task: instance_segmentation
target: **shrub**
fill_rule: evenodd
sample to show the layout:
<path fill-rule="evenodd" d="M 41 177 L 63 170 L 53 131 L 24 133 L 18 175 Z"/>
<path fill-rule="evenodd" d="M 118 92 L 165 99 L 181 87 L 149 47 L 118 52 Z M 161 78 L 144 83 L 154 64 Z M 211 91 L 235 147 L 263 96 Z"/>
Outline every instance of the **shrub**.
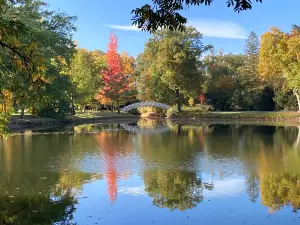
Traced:
<path fill-rule="evenodd" d="M 215 110 L 213 108 L 213 106 L 206 104 L 197 104 L 193 107 L 184 107 L 184 110 L 187 111 L 205 112 L 211 111 Z"/>
<path fill-rule="evenodd" d="M 138 110 L 141 114 L 146 113 L 164 113 L 165 115 L 166 111 L 166 110 L 155 107 L 150 106 L 152 107 L 147 106 L 149 107 L 139 107 Z"/>
<path fill-rule="evenodd" d="M 194 98 L 190 98 L 188 101 L 189 106 L 191 106 L 191 107 L 195 105 L 195 101 Z"/>
<path fill-rule="evenodd" d="M 214 108 L 210 105 L 206 104 L 196 104 L 195 106 L 191 107 L 187 106 L 183 106 L 182 109 L 182 111 L 187 113 L 190 112 L 200 112 L 198 113 L 212 111 L 213 109 Z M 178 111 L 176 106 L 172 106 L 166 113 L 167 117 L 179 115 L 180 113 Z"/>
<path fill-rule="evenodd" d="M 167 117 L 174 116 L 178 115 L 178 112 L 177 107 L 173 106 L 174 107 L 169 108 L 166 113 L 166 115 Z"/>
<path fill-rule="evenodd" d="M 0 136 L 4 134 L 7 134 L 8 130 L 8 126 L 7 126 L 10 120 L 10 114 L 8 113 L 1 113 L 0 111 Z"/>

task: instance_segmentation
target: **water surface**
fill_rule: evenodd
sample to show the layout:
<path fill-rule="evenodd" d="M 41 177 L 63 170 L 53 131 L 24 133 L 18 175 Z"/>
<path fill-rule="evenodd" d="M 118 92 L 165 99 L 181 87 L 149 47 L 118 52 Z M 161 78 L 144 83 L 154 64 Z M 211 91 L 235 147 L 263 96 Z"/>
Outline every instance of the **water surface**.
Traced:
<path fill-rule="evenodd" d="M 27 131 L 22 134 L 16 134 L 0 140 L 0 224 L 40 225 L 47 224 L 76 224 L 80 225 L 101 224 L 119 225 L 140 224 L 146 225 L 151 224 L 190 224 L 258 224 L 300 224 L 300 216 L 298 210 L 300 206 L 300 136 L 297 127 L 254 126 L 242 125 L 205 125 L 201 126 L 173 125 L 151 121 L 141 121 L 133 124 L 107 124 L 85 125 L 60 129 L 35 132 Z"/>

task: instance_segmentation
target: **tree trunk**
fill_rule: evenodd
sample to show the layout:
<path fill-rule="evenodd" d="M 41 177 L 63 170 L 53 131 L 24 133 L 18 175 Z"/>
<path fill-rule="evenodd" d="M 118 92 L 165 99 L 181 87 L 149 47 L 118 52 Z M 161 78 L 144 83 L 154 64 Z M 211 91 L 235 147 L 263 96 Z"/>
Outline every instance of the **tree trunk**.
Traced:
<path fill-rule="evenodd" d="M 298 107 L 298 113 L 300 113 L 300 97 L 299 93 L 297 89 L 294 89 L 293 91 L 297 99 Z"/>
<path fill-rule="evenodd" d="M 117 103 L 117 113 L 120 114 L 120 102 L 118 98 Z"/>
<path fill-rule="evenodd" d="M 178 112 L 181 112 L 182 111 L 181 106 L 180 96 L 180 92 L 178 88 L 175 89 L 176 95 L 176 100 L 177 104 Z"/>
<path fill-rule="evenodd" d="M 24 119 L 25 109 L 24 107 L 21 107 L 21 110 L 20 119 Z"/>
<path fill-rule="evenodd" d="M 18 110 L 17 101 L 14 93 L 13 95 L 13 108 L 15 113 L 17 113 Z"/>
<path fill-rule="evenodd" d="M 179 136 L 181 134 L 182 126 L 183 125 L 178 124 L 177 129 L 177 136 Z"/>
<path fill-rule="evenodd" d="M 73 95 L 71 92 L 71 114 L 74 115 L 75 115 L 75 109 L 73 97 Z"/>
<path fill-rule="evenodd" d="M 114 110 L 113 108 L 114 106 L 113 105 L 113 101 L 111 104 L 111 112 L 115 111 Z"/>

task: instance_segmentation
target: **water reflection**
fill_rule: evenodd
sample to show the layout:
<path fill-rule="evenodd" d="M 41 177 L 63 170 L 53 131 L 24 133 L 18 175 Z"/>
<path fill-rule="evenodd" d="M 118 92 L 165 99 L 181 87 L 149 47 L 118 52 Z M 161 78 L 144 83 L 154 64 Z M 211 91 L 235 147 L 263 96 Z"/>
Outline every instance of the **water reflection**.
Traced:
<path fill-rule="evenodd" d="M 0 224 L 27 225 L 38 225 L 58 223 L 63 222 L 63 224 L 76 224 L 71 222 L 73 217 L 72 215 L 75 209 L 75 205 L 76 201 L 74 197 L 66 195 L 53 197 L 48 195 L 44 196 L 34 196 L 30 197 L 26 196 L 21 197 L 13 198 L 9 196 L 0 196 Z"/>
<path fill-rule="evenodd" d="M 101 209 L 102 214 L 110 207 L 121 207 L 127 213 L 131 212 L 127 204 L 132 206 L 132 210 L 138 211 L 133 204 L 149 210 L 165 208 L 172 212 L 193 212 L 197 215 L 206 212 L 205 207 L 236 204 L 239 211 L 246 210 L 243 206 L 250 203 L 259 218 L 271 212 L 281 216 L 279 209 L 290 209 L 290 214 L 284 214 L 285 220 L 300 208 L 300 168 L 299 129 L 294 127 L 251 126 L 241 125 L 205 125 L 201 126 L 169 124 L 164 122 L 141 121 L 133 124 L 102 124 L 84 125 L 64 129 L 69 132 L 58 132 L 13 136 L 0 140 L 0 224 L 70 224 L 83 221 L 82 217 L 93 216 L 91 209 Z M 106 223 L 120 222 L 111 217 Z M 173 217 L 166 213 L 168 220 L 172 221 Z M 251 217 L 243 216 L 243 220 L 248 221 Z M 141 200 L 137 203 L 133 203 L 136 198 Z M 83 200 L 90 204 L 84 206 Z M 115 216 L 122 212 L 116 211 Z M 144 199 L 149 199 L 150 205 Z M 268 212 L 263 211 L 264 206 Z"/>
<path fill-rule="evenodd" d="M 203 190 L 204 188 L 209 190 L 213 190 L 213 185 L 206 183 L 202 183 L 201 179 L 196 177 L 196 173 L 189 172 L 183 171 L 173 171 L 175 170 L 168 171 L 164 171 L 160 170 L 158 171 L 145 171 L 144 174 L 145 191 L 147 192 L 149 196 L 153 198 L 153 204 L 159 207 L 166 208 L 173 210 L 178 209 L 183 211 L 187 209 L 191 209 L 197 206 L 203 199 Z"/>

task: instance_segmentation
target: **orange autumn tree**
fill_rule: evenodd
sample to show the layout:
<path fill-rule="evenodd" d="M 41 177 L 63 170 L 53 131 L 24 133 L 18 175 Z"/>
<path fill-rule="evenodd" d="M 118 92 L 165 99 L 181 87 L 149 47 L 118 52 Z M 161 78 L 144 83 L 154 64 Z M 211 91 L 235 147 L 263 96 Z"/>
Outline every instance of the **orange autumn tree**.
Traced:
<path fill-rule="evenodd" d="M 103 72 L 102 76 L 102 80 L 104 84 L 103 88 L 99 90 L 98 96 L 96 97 L 98 101 L 103 104 L 106 104 L 110 102 L 116 102 L 117 106 L 118 113 L 120 113 L 120 102 L 127 91 L 131 91 L 133 82 L 131 78 L 131 74 L 133 73 L 133 58 L 125 54 L 123 58 L 117 53 L 118 47 L 118 41 L 116 35 L 112 32 L 110 36 L 110 41 L 108 45 L 108 50 L 106 55 L 108 68 Z"/>

